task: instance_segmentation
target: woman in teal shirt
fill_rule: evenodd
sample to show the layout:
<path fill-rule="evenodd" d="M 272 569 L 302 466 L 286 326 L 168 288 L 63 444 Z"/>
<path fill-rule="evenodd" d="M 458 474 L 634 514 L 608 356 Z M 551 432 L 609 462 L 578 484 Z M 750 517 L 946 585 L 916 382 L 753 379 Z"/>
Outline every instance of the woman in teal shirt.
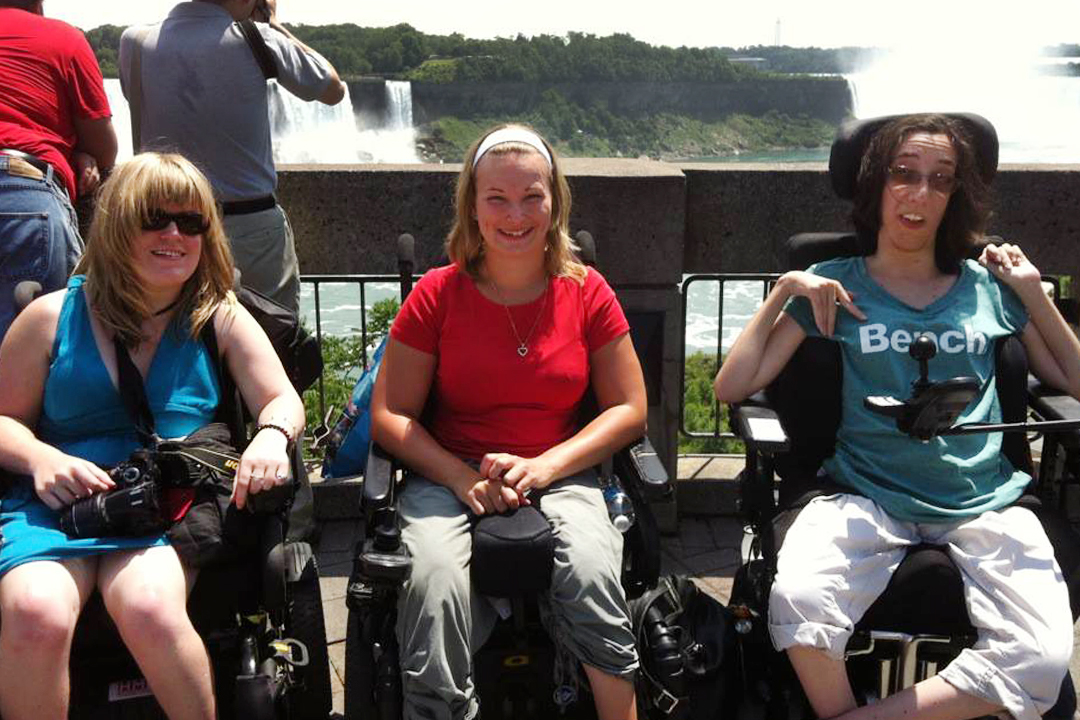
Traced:
<path fill-rule="evenodd" d="M 1018 718 L 1036 718 L 1054 704 L 1071 654 L 1072 622 L 1066 587 L 1044 530 L 1030 510 L 1012 505 L 1031 479 L 1002 456 L 1000 435 L 940 436 L 924 443 L 901 434 L 890 419 L 866 411 L 861 402 L 866 395 L 908 396 L 914 367 L 907 350 L 916 336 L 929 335 L 939 350 L 933 362 L 934 377 L 977 376 L 981 390 L 960 421 L 991 421 L 1000 417 L 994 375 L 994 341 L 1017 333 L 1027 349 L 1030 367 L 1040 379 L 1080 399 L 1080 345 L 1041 288 L 1039 272 L 1015 245 L 986 246 L 977 262 L 965 259 L 986 228 L 988 191 L 977 169 L 972 139 L 961 120 L 920 114 L 890 121 L 872 137 L 859 171 L 854 215 L 861 239 L 870 243 L 867 256 L 835 260 L 783 275 L 733 347 L 717 377 L 714 390 L 722 402 L 740 401 L 773 381 L 806 335 L 819 335 L 839 342 L 843 366 L 842 410 L 835 454 L 823 463 L 824 473 L 853 492 L 815 498 L 799 513 L 780 550 L 770 602 L 770 631 L 775 647 L 786 650 L 818 717 L 964 718 L 1006 712 Z M 907 548 L 922 541 L 946 546 L 964 581 L 968 612 L 979 639 L 940 673 L 876 704 L 858 709 L 843 664 L 843 651 L 854 626 L 882 591 Z"/>

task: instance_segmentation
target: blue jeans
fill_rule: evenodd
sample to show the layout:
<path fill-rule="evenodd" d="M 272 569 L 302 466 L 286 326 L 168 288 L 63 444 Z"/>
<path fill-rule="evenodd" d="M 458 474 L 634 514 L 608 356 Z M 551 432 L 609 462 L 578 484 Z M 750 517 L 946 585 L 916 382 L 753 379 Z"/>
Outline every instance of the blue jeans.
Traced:
<path fill-rule="evenodd" d="M 10 158 L 0 153 L 0 339 L 4 336 L 18 310 L 15 306 L 14 290 L 20 282 L 28 280 L 40 283 L 43 293 L 63 288 L 83 249 L 83 242 L 78 230 L 77 216 L 65 190 L 59 186 L 60 178 L 53 178 L 51 171 L 41 178 L 30 177 L 35 173 L 25 171 L 25 164 L 12 163 Z"/>

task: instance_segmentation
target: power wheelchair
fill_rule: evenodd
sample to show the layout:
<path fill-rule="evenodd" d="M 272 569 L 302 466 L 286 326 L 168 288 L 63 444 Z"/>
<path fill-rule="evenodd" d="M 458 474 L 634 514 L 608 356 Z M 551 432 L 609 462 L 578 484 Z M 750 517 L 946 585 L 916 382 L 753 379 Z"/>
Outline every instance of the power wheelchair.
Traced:
<path fill-rule="evenodd" d="M 218 717 L 260 720 L 314 720 L 327 718 L 331 709 L 330 673 L 318 570 L 310 544 L 288 539 L 289 509 L 305 470 L 299 442 L 291 455 L 292 483 L 252 497 L 251 529 L 256 536 L 229 560 L 202 567 L 187 603 L 190 618 L 206 646 L 212 665 Z M 136 663 L 127 650 L 99 594 L 95 591 L 80 615 L 72 644 L 70 718 L 165 718 Z M 246 416 L 239 392 L 223 363 L 218 364 L 223 399 L 215 419 L 228 425 L 234 445 L 241 448 L 247 442 Z M 24 307 L 41 289 L 25 282 L 16 289 L 17 306 Z"/>
<path fill-rule="evenodd" d="M 349 719 L 399 720 L 402 712 L 402 688 L 395 631 L 398 590 L 411 571 L 412 561 L 401 539 L 395 497 L 399 487 L 400 465 L 375 443 L 369 452 L 361 499 L 362 528 L 347 592 L 348 616 L 345 679 L 345 717 Z M 580 697 L 568 686 L 555 687 L 553 680 L 554 648 L 541 622 L 535 596 L 543 587 L 524 587 L 503 570 L 519 563 L 531 567 L 545 562 L 543 545 L 520 522 L 536 521 L 539 514 L 530 507 L 505 515 L 484 516 L 477 526 L 494 528 L 493 533 L 516 538 L 512 546 L 503 545 L 496 556 L 474 544 L 473 581 L 487 595 L 506 598 L 511 610 L 473 657 L 473 675 L 484 718 L 596 717 L 591 697 Z M 617 477 L 632 501 L 637 520 L 624 535 L 623 584 L 629 599 L 656 585 L 660 570 L 659 531 L 648 503 L 667 498 L 673 492 L 666 473 L 646 436 L 618 453 L 597 470 L 602 477 Z M 410 237 L 398 247 L 403 299 L 411 288 L 413 259 Z M 585 262 L 592 264 L 595 254 L 591 236 L 583 232 L 576 235 Z M 477 568 L 486 568 L 478 577 Z"/>
<path fill-rule="evenodd" d="M 806 338 L 775 382 L 731 410 L 732 429 L 746 443 L 746 467 L 739 479 L 740 508 L 748 529 L 743 549 L 744 563 L 735 576 L 730 605 L 736 620 L 740 661 L 739 699 L 730 711 L 747 717 L 798 718 L 814 716 L 785 654 L 774 652 L 767 632 L 768 600 L 779 548 L 799 509 L 815 496 L 844 490 L 817 476 L 822 460 L 832 454 L 840 418 L 842 372 L 838 344 L 821 338 Z M 966 611 L 961 577 L 942 548 L 924 544 L 911 548 L 886 589 L 857 624 L 846 651 L 848 673 L 860 702 L 885 697 L 934 674 L 977 638 Z M 1031 508 L 1042 522 L 1069 587 L 1074 621 L 1080 614 L 1080 536 L 1064 517 L 1067 500 L 1080 481 L 1079 403 L 1029 377 L 1024 347 L 1016 336 L 1001 339 L 996 348 L 998 388 L 1003 423 L 1023 424 L 1030 414 L 1040 421 L 1057 421 L 1058 430 L 1047 429 L 1036 475 L 1027 436 L 1020 432 L 1005 433 L 1003 451 L 1014 466 L 1030 473 L 1034 479 L 1019 503 Z M 891 118 L 850 122 L 841 128 L 831 150 L 830 175 L 834 189 L 843 200 L 853 198 L 859 164 L 871 136 Z M 788 269 L 800 269 L 828 258 L 866 254 L 853 233 L 808 233 L 790 237 L 784 248 Z M 961 116 L 974 133 L 984 179 L 991 180 L 997 168 L 997 138 L 992 126 L 979 116 Z M 1058 702 L 1044 717 L 1073 718 L 1077 701 L 1071 677 L 1066 673 Z M 1059 309 L 1070 322 L 1077 323 L 1076 301 L 1056 299 Z"/>

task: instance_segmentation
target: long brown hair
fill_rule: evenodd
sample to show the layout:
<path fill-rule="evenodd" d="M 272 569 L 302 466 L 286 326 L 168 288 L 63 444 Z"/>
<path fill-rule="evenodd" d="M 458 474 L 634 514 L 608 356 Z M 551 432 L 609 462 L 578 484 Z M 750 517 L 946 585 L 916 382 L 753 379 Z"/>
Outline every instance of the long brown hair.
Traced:
<path fill-rule="evenodd" d="M 961 263 L 984 232 L 989 216 L 989 187 L 980 172 L 976 157 L 974 140 L 962 121 L 948 116 L 935 114 L 916 114 L 902 117 L 887 124 L 873 136 L 861 160 L 852 214 L 852 220 L 868 255 L 876 250 L 878 233 L 881 226 L 881 202 L 889 167 L 902 144 L 914 133 L 943 134 L 949 138 L 957 157 L 956 174 L 960 184 L 951 196 L 936 234 L 935 247 L 935 264 L 942 273 L 957 274 Z"/>
<path fill-rule="evenodd" d="M 144 340 L 140 324 L 153 314 L 146 293 L 132 262 L 132 246 L 150 212 L 166 205 L 176 205 L 196 210 L 209 220 L 209 228 L 202 236 L 200 259 L 195 271 L 183 286 L 178 302 L 178 315 L 185 318 L 190 337 L 197 337 L 219 305 L 236 303 L 232 291 L 233 259 L 209 182 L 191 162 L 177 154 L 147 152 L 138 155 L 116 168 L 102 187 L 85 251 L 74 272 L 87 275 L 85 287 L 90 306 L 98 319 L 128 347 L 134 347 Z"/>
<path fill-rule="evenodd" d="M 474 213 L 476 205 L 476 174 L 473 166 L 478 148 L 485 138 L 495 131 L 511 127 L 524 129 L 534 134 L 541 140 L 551 156 L 551 166 L 549 179 L 552 198 L 552 211 L 551 224 L 547 236 L 547 251 L 545 255 L 545 268 L 549 276 L 567 276 L 582 284 L 587 272 L 585 266 L 579 262 L 575 254 L 579 249 L 573 242 L 569 234 L 569 223 L 571 204 L 571 193 L 565 177 L 561 170 L 559 158 L 546 140 L 530 127 L 518 124 L 505 124 L 491 128 L 474 142 L 467 153 L 457 180 L 455 199 L 455 220 L 446 241 L 446 252 L 451 261 L 474 278 L 478 278 L 483 258 L 483 242 Z M 493 155 L 538 153 L 532 146 L 519 142 L 506 142 L 494 146 L 484 154 Z"/>

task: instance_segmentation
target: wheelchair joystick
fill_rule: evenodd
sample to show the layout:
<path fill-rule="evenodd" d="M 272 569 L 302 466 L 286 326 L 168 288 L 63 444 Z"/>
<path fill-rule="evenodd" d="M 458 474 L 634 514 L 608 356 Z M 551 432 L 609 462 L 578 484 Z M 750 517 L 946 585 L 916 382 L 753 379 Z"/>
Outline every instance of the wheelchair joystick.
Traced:
<path fill-rule="evenodd" d="M 920 377 L 912 383 L 913 395 L 917 395 L 927 389 L 931 384 L 928 378 L 928 363 L 936 354 L 937 349 L 936 345 L 926 334 L 918 336 L 912 343 L 909 349 L 909 355 L 919 363 Z"/>
<path fill-rule="evenodd" d="M 890 396 L 869 396 L 864 399 L 864 407 L 872 412 L 894 418 L 900 431 L 924 442 L 936 436 L 950 431 L 958 418 L 978 392 L 979 384 L 977 378 L 966 376 L 935 382 L 929 380 L 929 360 L 936 356 L 937 346 L 930 336 L 923 334 L 914 339 L 909 349 L 909 355 L 919 363 L 919 377 L 911 383 L 912 395 L 908 400 L 902 401 Z"/>

